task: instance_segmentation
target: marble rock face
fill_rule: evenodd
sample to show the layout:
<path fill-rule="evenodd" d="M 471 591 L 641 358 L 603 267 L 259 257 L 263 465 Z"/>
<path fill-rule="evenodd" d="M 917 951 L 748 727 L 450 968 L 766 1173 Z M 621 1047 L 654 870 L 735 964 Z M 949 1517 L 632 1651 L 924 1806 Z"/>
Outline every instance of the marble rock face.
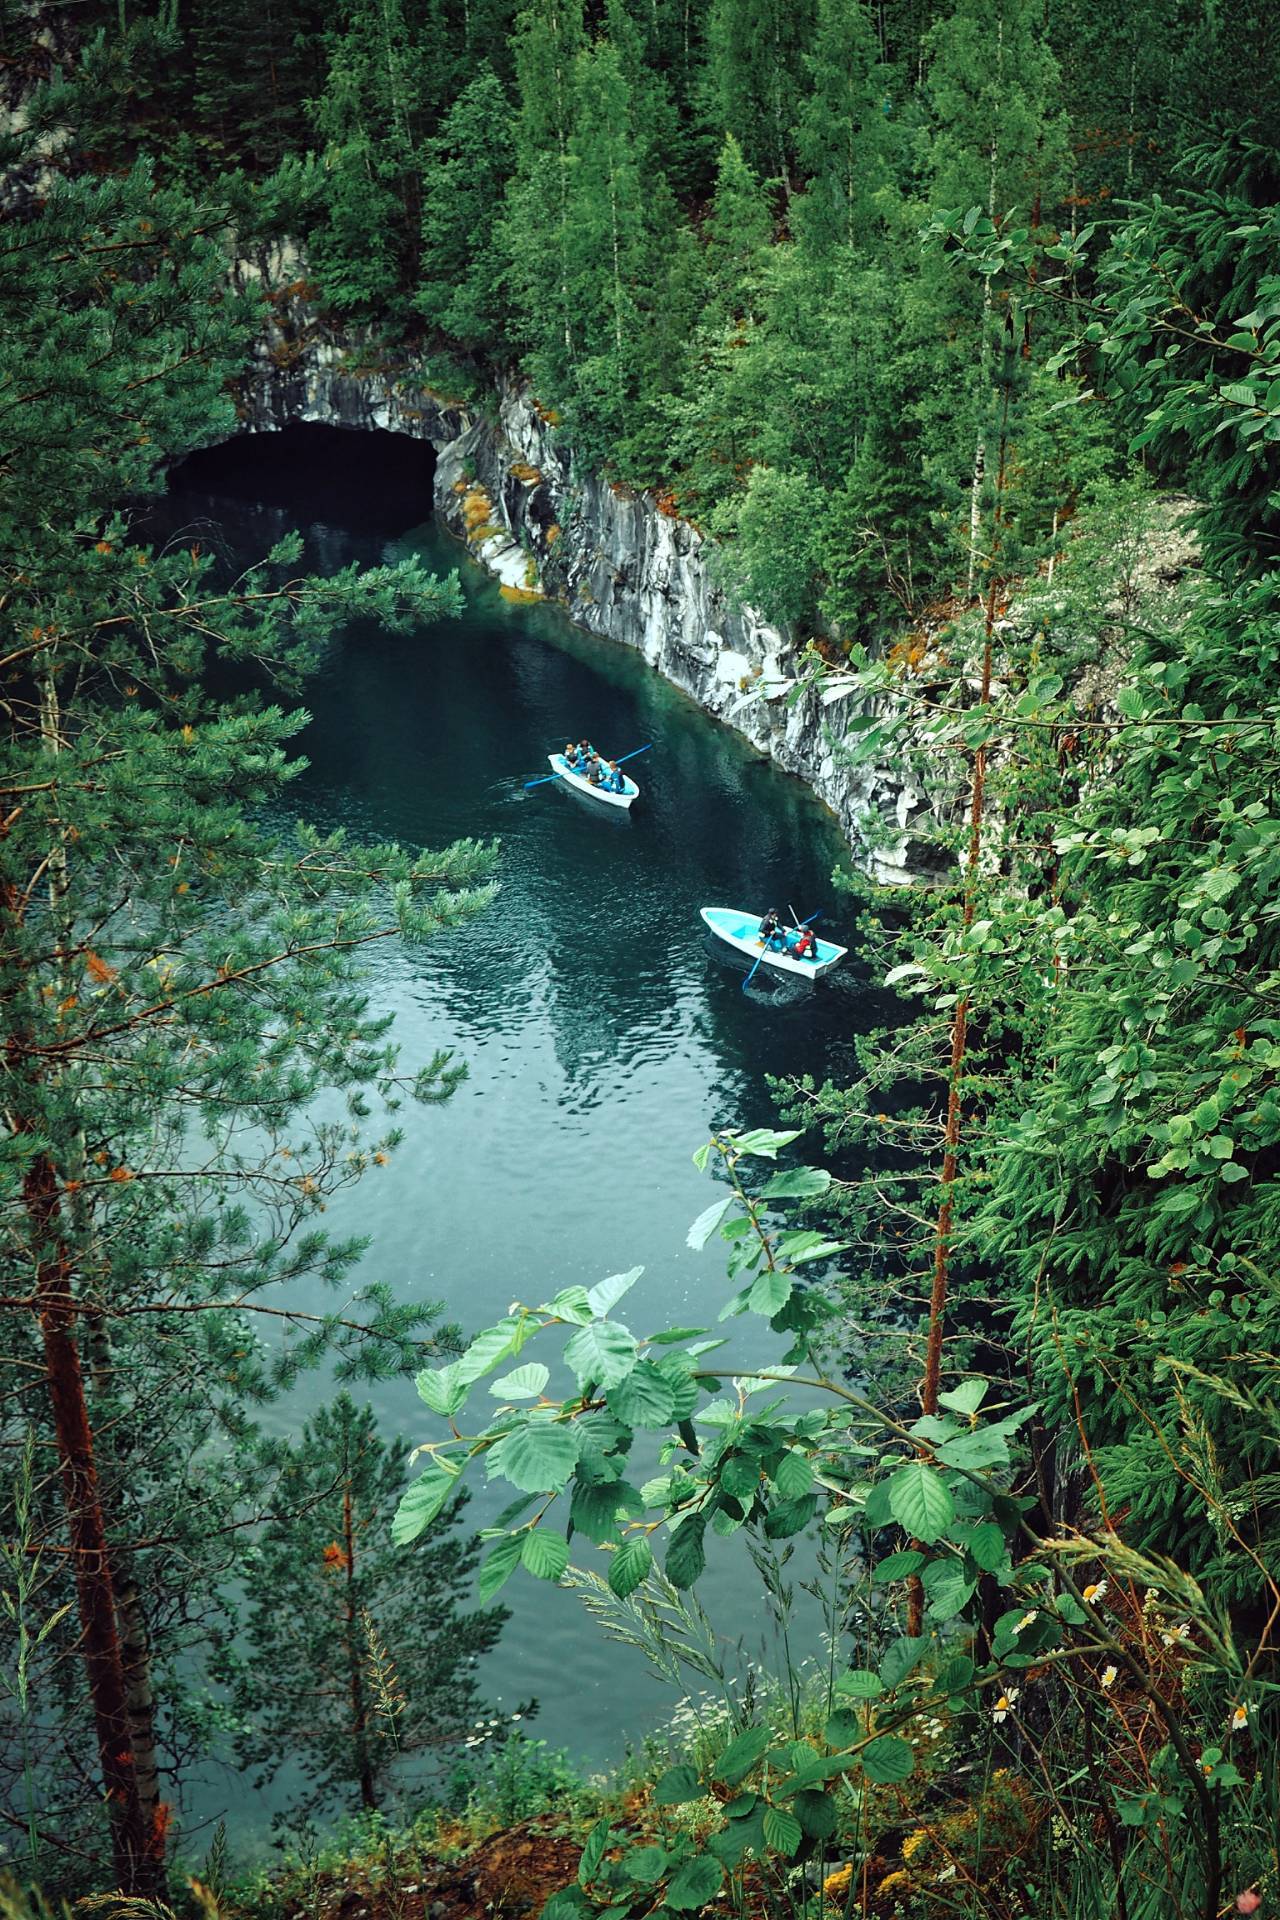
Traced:
<path fill-rule="evenodd" d="M 426 440 L 436 449 L 435 504 L 438 517 L 513 594 L 560 602 L 576 623 L 640 651 L 651 666 L 783 768 L 803 780 L 837 815 L 857 864 L 880 881 L 903 882 L 937 870 L 940 858 L 927 830 L 955 809 L 955 792 L 925 792 L 918 777 L 889 766 L 851 766 L 839 749 L 849 710 L 846 702 L 823 706 L 813 690 L 787 697 L 798 662 L 792 638 L 736 599 L 717 574 L 714 546 L 688 522 L 664 511 L 657 498 L 575 470 L 566 438 L 522 384 L 504 381 L 480 404 L 456 404 L 415 383 L 412 367 L 388 365 L 355 345 L 303 332 L 263 342 L 242 393 L 241 420 L 245 431 L 269 431 L 299 420 L 359 430 L 386 429 Z"/>

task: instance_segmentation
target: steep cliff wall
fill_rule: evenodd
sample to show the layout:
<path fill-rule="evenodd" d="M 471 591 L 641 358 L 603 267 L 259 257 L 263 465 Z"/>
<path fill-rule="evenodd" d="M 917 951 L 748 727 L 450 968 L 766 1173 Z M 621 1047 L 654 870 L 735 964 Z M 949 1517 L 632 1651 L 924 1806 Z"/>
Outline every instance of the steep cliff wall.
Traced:
<path fill-rule="evenodd" d="M 858 863 L 881 880 L 904 880 L 936 863 L 937 854 L 920 834 L 930 814 L 931 799 L 891 767 L 850 769 L 837 751 L 845 722 L 840 704 L 825 709 L 812 691 L 789 700 L 783 688 L 795 670 L 797 652 L 789 637 L 738 602 L 717 579 L 712 548 L 690 523 L 663 512 L 654 496 L 612 486 L 598 475 L 575 473 L 570 447 L 524 386 L 504 384 L 482 406 L 454 404 L 415 382 L 409 370 L 288 328 L 263 345 L 242 399 L 244 429 L 266 432 L 296 420 L 403 433 L 427 440 L 437 449 L 435 493 L 438 516 L 512 594 L 556 600 L 581 625 L 640 651 L 651 666 L 814 790 L 839 818 Z"/>

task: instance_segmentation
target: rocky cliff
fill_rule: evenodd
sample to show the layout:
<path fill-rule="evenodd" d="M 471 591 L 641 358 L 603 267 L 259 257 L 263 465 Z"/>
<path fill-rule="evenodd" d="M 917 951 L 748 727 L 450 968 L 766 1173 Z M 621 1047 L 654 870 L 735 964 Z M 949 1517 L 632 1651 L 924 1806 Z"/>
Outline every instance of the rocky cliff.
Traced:
<path fill-rule="evenodd" d="M 241 414 L 246 431 L 270 431 L 295 420 L 397 432 L 425 439 L 436 449 L 435 501 L 439 516 L 514 597 L 549 598 L 562 604 L 575 622 L 642 652 L 649 664 L 786 770 L 804 780 L 838 817 L 859 865 L 879 879 L 900 882 L 937 864 L 937 852 L 925 837 L 932 810 L 946 805 L 948 796 L 927 796 L 893 767 L 849 767 L 838 749 L 847 719 L 841 704 L 824 708 L 813 690 L 787 695 L 798 659 L 791 638 L 735 599 L 717 577 L 714 549 L 690 523 L 665 511 L 660 500 L 576 471 L 564 436 L 524 386 L 503 383 L 481 405 L 452 403 L 414 380 L 412 370 L 285 323 L 263 345 L 244 387 Z"/>

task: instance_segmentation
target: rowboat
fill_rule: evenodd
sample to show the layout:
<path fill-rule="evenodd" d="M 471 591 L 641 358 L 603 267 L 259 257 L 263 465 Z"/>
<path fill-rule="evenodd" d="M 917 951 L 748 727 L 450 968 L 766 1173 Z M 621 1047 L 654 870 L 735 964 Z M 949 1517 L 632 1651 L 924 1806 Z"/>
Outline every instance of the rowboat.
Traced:
<path fill-rule="evenodd" d="M 719 907 L 702 907 L 700 916 L 714 935 L 741 953 L 778 971 L 811 979 L 831 971 L 847 954 L 848 948 L 820 939 L 811 958 L 800 958 L 789 952 L 766 949 L 759 931 L 761 914 Z"/>
<path fill-rule="evenodd" d="M 639 787 L 629 776 L 623 775 L 624 789 L 621 793 L 608 791 L 601 786 L 593 785 L 587 777 L 573 770 L 569 765 L 563 753 L 553 753 L 548 756 L 549 763 L 556 774 L 572 787 L 607 805 L 628 810 L 639 795 Z"/>

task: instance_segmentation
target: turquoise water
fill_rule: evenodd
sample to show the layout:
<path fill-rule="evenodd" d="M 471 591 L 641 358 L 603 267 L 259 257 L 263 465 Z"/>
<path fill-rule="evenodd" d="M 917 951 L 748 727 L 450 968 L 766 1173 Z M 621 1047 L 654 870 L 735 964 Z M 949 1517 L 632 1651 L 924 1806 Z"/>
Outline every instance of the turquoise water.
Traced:
<path fill-rule="evenodd" d="M 429 520 L 428 472 L 409 443 L 307 429 L 202 455 L 176 477 L 164 511 L 167 524 L 251 558 L 296 523 L 307 531 L 312 564 L 325 568 L 419 551 L 441 570 L 462 569 L 463 617 L 406 638 L 351 633 L 306 695 L 313 719 L 301 743 L 311 768 L 293 791 L 299 809 L 318 824 L 429 847 L 463 835 L 500 837 L 502 895 L 482 920 L 424 950 L 377 948 L 370 962 L 375 1003 L 393 1012 L 406 1062 L 422 1061 L 443 1045 L 467 1062 L 469 1078 L 447 1106 L 405 1112 L 406 1140 L 391 1162 L 330 1208 L 332 1230 L 373 1236 L 360 1278 L 387 1280 L 402 1297 L 442 1300 L 449 1315 L 473 1330 L 526 1301 L 642 1263 L 647 1271 L 627 1303 L 636 1327 L 712 1323 L 727 1293 L 715 1245 L 695 1255 L 684 1235 L 714 1193 L 689 1156 L 714 1124 L 758 1124 L 772 1117 L 764 1075 L 849 1070 L 853 1035 L 884 1016 L 855 957 L 820 987 L 743 993 L 744 962 L 711 944 L 697 913 L 702 904 L 825 910 L 824 934 L 849 938 L 829 878 L 844 849 L 833 819 L 809 794 L 661 680 L 630 650 L 576 630 L 557 610 L 511 605 Z M 542 1702 L 536 1732 L 591 1762 L 609 1763 L 675 1704 L 638 1656 L 607 1641 L 574 1597 L 518 1576 L 506 1590 L 515 1614 L 485 1678 L 505 1705 L 533 1694 Z M 585 734 L 615 753 L 655 743 L 631 768 L 643 791 L 630 818 L 554 784 L 524 791 L 565 737 Z M 766 1631 L 740 1554 L 718 1556 L 698 1592 L 728 1636 L 755 1654 Z M 372 1391 L 387 1430 L 427 1438 L 434 1425 L 407 1382 Z M 736 1321 L 729 1352 L 748 1364 L 773 1347 L 767 1328 Z M 477 1480 L 470 1522 L 485 1525 L 507 1498 Z"/>

